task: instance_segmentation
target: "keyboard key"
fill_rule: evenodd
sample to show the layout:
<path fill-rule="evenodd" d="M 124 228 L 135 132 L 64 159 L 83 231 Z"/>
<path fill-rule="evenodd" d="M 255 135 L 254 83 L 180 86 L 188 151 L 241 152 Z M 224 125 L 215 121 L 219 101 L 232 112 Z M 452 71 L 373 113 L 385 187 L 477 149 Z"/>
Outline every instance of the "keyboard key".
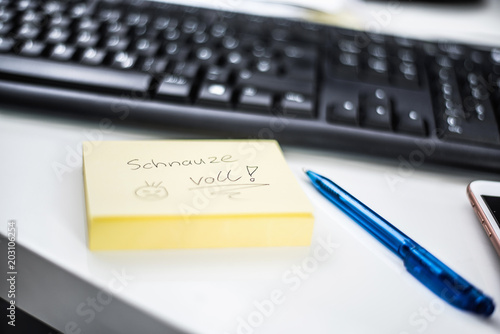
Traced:
<path fill-rule="evenodd" d="M 117 22 L 121 17 L 121 12 L 119 9 L 115 9 L 107 8 L 109 9 L 104 9 L 99 11 L 97 14 L 97 18 L 102 22 Z"/>
<path fill-rule="evenodd" d="M 251 51 L 253 56 L 257 58 L 271 58 L 273 53 L 273 50 L 269 47 L 265 46 L 265 44 L 261 41 L 256 40 L 258 41 L 253 41 L 252 44 Z"/>
<path fill-rule="evenodd" d="M 231 73 L 230 69 L 212 65 L 207 69 L 205 77 L 207 81 L 219 83 L 227 83 L 231 74 Z"/>
<path fill-rule="evenodd" d="M 273 94 L 269 92 L 261 90 L 251 86 L 242 87 L 239 97 L 238 101 L 238 105 L 239 109 L 253 111 L 266 114 L 270 113 L 273 105 Z"/>
<path fill-rule="evenodd" d="M 34 8 L 38 5 L 35 1 L 25 0 L 20 0 L 15 3 L 15 5 L 19 11 L 25 11 Z"/>
<path fill-rule="evenodd" d="M 28 40 L 24 42 L 23 42 L 19 49 L 19 54 L 25 56 L 34 57 L 38 56 L 42 53 L 45 48 L 45 43 L 40 42 L 38 41 Z"/>
<path fill-rule="evenodd" d="M 73 41 L 76 47 L 84 47 L 82 48 L 96 46 L 100 38 L 99 34 L 93 31 L 89 30 L 82 30 L 78 32 Z"/>
<path fill-rule="evenodd" d="M 182 34 L 179 29 L 174 28 L 170 28 L 166 30 L 163 35 L 164 39 L 171 42 L 179 41 L 181 38 Z"/>
<path fill-rule="evenodd" d="M 86 30 L 84 31 L 94 32 L 98 30 L 100 26 L 100 22 L 99 22 L 88 16 L 85 16 L 80 19 L 75 21 L 75 32 L 81 31 Z"/>
<path fill-rule="evenodd" d="M 283 64 L 284 78 L 288 80 L 295 81 L 304 81 L 315 82 L 316 76 L 316 69 L 313 65 L 304 67 L 291 63 L 287 62 Z"/>
<path fill-rule="evenodd" d="M 447 54 L 454 59 L 456 59 L 460 58 L 464 55 L 466 51 L 466 47 L 465 46 L 450 42 L 445 42 L 447 43 L 438 43 L 437 46 L 440 51 Z"/>
<path fill-rule="evenodd" d="M 302 46 L 289 45 L 284 47 L 283 53 L 285 57 L 292 59 L 302 60 L 305 59 L 312 60 L 316 58 L 316 54 L 315 50 L 310 50 L 303 46 Z"/>
<path fill-rule="evenodd" d="M 213 37 L 220 38 L 224 37 L 226 34 L 228 27 L 227 23 L 223 22 L 217 22 L 211 27 L 210 32 L 210 33 Z"/>
<path fill-rule="evenodd" d="M 157 30 L 163 30 L 169 27 L 169 25 L 171 21 L 169 17 L 167 16 L 160 16 L 156 18 L 154 22 L 154 28 Z"/>
<path fill-rule="evenodd" d="M 165 55 L 171 60 L 185 61 L 188 57 L 190 50 L 176 42 L 170 42 L 166 44 L 166 45 L 163 49 Z"/>
<path fill-rule="evenodd" d="M 393 121 L 392 118 L 392 111 L 391 104 L 386 92 L 382 89 L 376 89 L 374 92 L 366 97 L 364 111 L 362 121 L 362 125 L 367 127 L 387 130 L 391 130 Z"/>
<path fill-rule="evenodd" d="M 140 65 L 139 67 L 140 71 L 144 72 L 153 73 L 163 73 L 169 61 L 165 58 L 151 57 L 142 57 L 140 61 Z"/>
<path fill-rule="evenodd" d="M 126 24 L 130 26 L 144 26 L 149 22 L 150 16 L 145 13 L 137 12 L 135 11 L 131 11 L 127 16 L 125 20 Z"/>
<path fill-rule="evenodd" d="M 157 52 L 159 48 L 160 44 L 158 42 L 145 38 L 139 38 L 135 43 L 131 51 L 143 56 L 154 56 Z"/>
<path fill-rule="evenodd" d="M 45 18 L 45 19 L 47 23 L 47 27 L 53 27 L 68 28 L 72 22 L 67 16 L 63 16 L 63 14 L 58 12 L 58 13 L 53 14 L 50 16 Z"/>
<path fill-rule="evenodd" d="M 194 57 L 199 61 L 205 64 L 216 64 L 219 58 L 218 52 L 214 51 L 212 48 L 208 47 L 201 47 L 194 50 Z"/>
<path fill-rule="evenodd" d="M 6 5 L 5 7 L 0 7 L 0 22 L 7 22 L 11 20 L 15 15 L 15 11 L 13 9 L 9 9 Z"/>
<path fill-rule="evenodd" d="M 31 10 L 26 10 L 19 15 L 18 20 L 21 24 L 31 23 L 32 24 L 36 26 L 40 26 L 40 22 L 42 21 L 42 17 L 41 13 L 34 11 L 36 10 L 29 9 Z"/>
<path fill-rule="evenodd" d="M 254 66 L 255 71 L 262 73 L 266 73 L 270 74 L 274 76 L 278 73 L 279 69 L 278 64 L 274 61 L 270 59 L 266 58 L 263 58 L 258 60 Z"/>
<path fill-rule="evenodd" d="M 206 82 L 201 85 L 197 103 L 203 105 L 222 107 L 230 107 L 231 105 L 232 88 L 231 88 L 224 84 Z"/>
<path fill-rule="evenodd" d="M 201 66 L 197 63 L 193 62 L 187 62 L 181 61 L 176 63 L 171 72 L 173 74 L 179 76 L 190 78 L 195 78 L 199 72 Z"/>
<path fill-rule="evenodd" d="M 393 37 L 394 42 L 399 46 L 401 47 L 412 48 L 415 44 L 416 43 L 412 40 L 407 38 L 401 37 Z"/>
<path fill-rule="evenodd" d="M 338 42 L 338 47 L 340 51 L 345 53 L 352 54 L 359 54 L 361 53 L 361 49 L 359 45 L 353 40 L 349 40 L 343 39 Z"/>
<path fill-rule="evenodd" d="M 0 36 L 7 37 L 10 32 L 14 26 L 11 23 L 5 22 L 0 21 Z"/>
<path fill-rule="evenodd" d="M 293 45 L 295 46 L 282 46 L 284 50 L 281 64 L 286 76 L 293 80 L 314 80 L 315 76 L 317 56 L 318 51 L 313 47 L 299 46 Z"/>
<path fill-rule="evenodd" d="M 64 61 L 70 60 L 76 52 L 76 48 L 68 45 L 60 43 L 54 46 L 53 46 L 49 53 L 49 58 L 53 60 Z"/>
<path fill-rule="evenodd" d="M 374 81 L 378 83 L 386 83 L 389 77 L 388 74 L 388 61 L 384 58 L 368 57 L 366 66 L 367 65 L 363 72 L 363 74 L 366 79 Z"/>
<path fill-rule="evenodd" d="M 324 31 L 323 27 L 318 24 L 310 22 L 304 21 L 300 21 L 295 27 L 295 33 L 298 39 L 311 42 L 312 43 L 316 43 L 316 45 L 323 43 L 324 39 Z"/>
<path fill-rule="evenodd" d="M 281 102 L 281 107 L 283 115 L 287 116 L 305 118 L 313 118 L 313 104 L 312 100 L 308 97 L 302 94 L 294 92 L 286 92 L 283 96 Z"/>
<path fill-rule="evenodd" d="M 287 29 L 283 29 L 279 28 L 271 31 L 271 36 L 273 40 L 281 42 L 285 41 L 289 41 L 291 37 L 290 35 L 291 35 L 290 31 Z"/>
<path fill-rule="evenodd" d="M 248 67 L 250 63 L 249 57 L 244 56 L 241 52 L 237 51 L 230 51 L 224 58 L 225 66 L 226 66 L 233 69 L 244 69 Z"/>
<path fill-rule="evenodd" d="M 387 57 L 387 52 L 384 46 L 380 44 L 370 44 L 367 49 L 368 53 L 373 57 L 381 59 Z"/>
<path fill-rule="evenodd" d="M 65 43 L 69 37 L 70 33 L 67 29 L 63 29 L 60 27 L 55 26 L 55 27 L 50 28 L 46 35 L 46 39 L 45 37 L 46 42 L 55 44 L 58 43 Z"/>
<path fill-rule="evenodd" d="M 229 50 L 233 50 L 237 48 L 239 46 L 240 42 L 239 40 L 232 36 L 225 36 L 222 41 L 222 45 L 225 49 Z"/>
<path fill-rule="evenodd" d="M 65 3 L 61 1 L 47 1 L 43 3 L 42 7 L 43 11 L 47 14 L 52 14 L 59 13 L 65 10 L 66 8 L 66 3 Z"/>
<path fill-rule="evenodd" d="M 334 123 L 339 123 L 351 125 L 359 125 L 359 106 L 358 99 L 356 96 L 355 98 L 347 99 L 339 103 L 335 104 L 329 106 L 327 112 L 327 118 L 329 122 Z"/>
<path fill-rule="evenodd" d="M 262 89 L 279 93 L 294 92 L 306 95 L 310 95 L 314 94 L 314 82 L 308 81 L 294 81 L 283 78 L 270 75 L 266 73 L 253 72 L 246 69 L 240 71 L 237 73 L 235 86 L 241 87 L 246 86 L 254 86 Z"/>
<path fill-rule="evenodd" d="M 380 88 L 379 88 L 369 94 L 366 99 L 368 104 L 375 104 L 382 105 L 386 106 L 390 104 L 390 101 L 388 96 L 385 90 Z"/>
<path fill-rule="evenodd" d="M 126 52 L 117 52 L 112 59 L 110 66 L 115 68 L 122 69 L 128 69 L 133 68 L 135 64 L 137 59 L 137 55 L 133 54 L 130 54 Z"/>
<path fill-rule="evenodd" d="M 109 51 L 120 51 L 125 50 L 128 46 L 131 40 L 127 37 L 113 34 L 106 37 L 102 43 L 102 47 Z"/>
<path fill-rule="evenodd" d="M 167 74 L 160 83 L 157 92 L 157 98 L 165 100 L 188 101 L 190 97 L 191 92 L 193 85 L 193 80 L 187 77 L 171 74 Z"/>
<path fill-rule="evenodd" d="M 83 17 L 83 16 L 89 12 L 89 6 L 85 3 L 77 3 L 73 5 L 72 6 L 69 10 L 69 16 L 74 19 Z"/>
<path fill-rule="evenodd" d="M 493 64 L 500 65 L 500 48 L 493 48 L 490 53 L 490 59 Z"/>
<path fill-rule="evenodd" d="M 412 49 L 402 48 L 398 50 L 398 57 L 401 61 L 409 63 L 413 63 L 416 61 L 416 57 L 414 52 Z"/>
<path fill-rule="evenodd" d="M 147 25 L 145 26 L 140 26 L 130 27 L 129 30 L 129 34 L 130 34 L 132 38 L 147 38 L 151 40 L 156 40 L 159 34 L 159 32 L 151 26 Z"/>
<path fill-rule="evenodd" d="M 15 44 L 14 40 L 12 38 L 8 37 L 4 37 L 0 36 L 0 52 L 6 52 L 10 51 Z"/>
<path fill-rule="evenodd" d="M 405 88 L 414 89 L 418 88 L 419 84 L 418 69 L 416 64 L 412 62 L 402 61 L 397 61 L 394 63 L 396 68 L 391 78 L 392 82 L 397 85 Z"/>
<path fill-rule="evenodd" d="M 90 47 L 83 50 L 82 51 L 82 55 L 80 61 L 82 64 L 91 65 L 95 65 L 93 66 L 99 65 L 102 63 L 107 53 L 103 50 Z"/>
<path fill-rule="evenodd" d="M 380 105 L 368 105 L 365 110 L 363 121 L 363 125 L 367 127 L 372 128 L 387 130 L 392 130 L 392 114 L 391 109 L 386 106 Z"/>
<path fill-rule="evenodd" d="M 199 29 L 203 30 L 202 26 L 203 24 L 199 22 L 197 18 L 193 17 L 189 17 L 184 20 L 184 21 L 181 28 L 184 33 L 191 34 L 197 31 L 200 31 L 197 29 Z"/>
<path fill-rule="evenodd" d="M 91 89 L 99 91 L 119 91 L 129 93 L 134 91 L 147 92 L 151 79 L 149 75 L 141 73 L 120 71 L 111 69 L 84 66 L 73 64 L 50 61 L 42 59 L 25 58 L 8 55 L 0 55 L 0 73 L 3 73 L 18 77 L 26 78 L 38 81 L 42 81 L 48 84 L 55 82 L 61 84 L 69 85 L 83 89 Z"/>
<path fill-rule="evenodd" d="M 118 35 L 123 36 L 128 32 L 128 26 L 125 25 L 120 22 L 111 22 L 107 23 L 104 23 L 101 28 L 102 33 L 105 35 L 114 34 Z"/>
<path fill-rule="evenodd" d="M 400 132 L 415 135 L 422 136 L 426 136 L 427 134 L 426 126 L 425 122 L 420 113 L 412 109 L 411 111 L 403 113 L 398 119 L 396 130 Z"/>
<path fill-rule="evenodd" d="M 203 45 L 207 44 L 210 40 L 210 36 L 206 33 L 204 32 L 195 32 L 197 33 L 193 34 L 192 39 L 191 37 L 192 42 L 198 45 Z"/>
<path fill-rule="evenodd" d="M 35 39 L 38 35 L 40 32 L 40 27 L 35 24 L 31 23 L 24 23 L 19 27 L 17 31 L 16 36 L 18 39 Z"/>
<path fill-rule="evenodd" d="M 343 52 L 338 55 L 338 62 L 336 68 L 336 73 L 342 77 L 352 78 L 356 78 L 358 76 L 360 63 L 359 56 L 354 53 L 347 53 Z"/>

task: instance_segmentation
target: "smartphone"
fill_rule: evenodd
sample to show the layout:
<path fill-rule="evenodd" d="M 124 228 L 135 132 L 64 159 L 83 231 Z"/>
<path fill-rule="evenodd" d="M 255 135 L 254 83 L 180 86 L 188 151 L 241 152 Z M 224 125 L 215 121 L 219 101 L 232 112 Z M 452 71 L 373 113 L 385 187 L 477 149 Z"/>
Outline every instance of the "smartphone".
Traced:
<path fill-rule="evenodd" d="M 478 180 L 470 183 L 467 188 L 467 193 L 470 201 L 485 231 L 497 252 L 500 256 L 500 182 Z"/>

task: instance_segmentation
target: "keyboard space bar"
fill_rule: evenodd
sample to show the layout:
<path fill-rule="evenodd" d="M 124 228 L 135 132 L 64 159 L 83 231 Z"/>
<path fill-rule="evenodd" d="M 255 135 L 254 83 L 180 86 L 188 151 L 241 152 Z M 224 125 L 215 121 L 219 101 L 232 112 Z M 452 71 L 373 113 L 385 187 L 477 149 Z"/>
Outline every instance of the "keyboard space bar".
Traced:
<path fill-rule="evenodd" d="M 70 87 L 102 91 L 131 92 L 147 92 L 151 81 L 151 76 L 145 73 L 99 67 L 94 67 L 68 63 L 61 63 L 43 59 L 26 58 L 9 55 L 0 55 L 0 78 L 6 75 L 10 77 L 15 77 L 30 82 L 36 82 L 48 84 L 54 84 L 65 87 Z"/>

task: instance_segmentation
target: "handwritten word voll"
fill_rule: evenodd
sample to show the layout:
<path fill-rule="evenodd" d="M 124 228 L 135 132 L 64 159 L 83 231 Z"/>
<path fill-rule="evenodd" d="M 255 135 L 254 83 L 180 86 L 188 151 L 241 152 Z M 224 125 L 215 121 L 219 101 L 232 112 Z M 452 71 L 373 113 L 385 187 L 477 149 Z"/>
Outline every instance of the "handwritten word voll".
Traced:
<path fill-rule="evenodd" d="M 203 184 L 212 184 L 217 181 L 218 182 L 223 183 L 227 181 L 228 182 L 235 182 L 239 180 L 242 176 L 237 177 L 235 178 L 231 178 L 231 169 L 227 172 L 219 171 L 216 178 L 210 176 L 206 176 L 196 177 L 193 180 L 193 177 L 190 177 L 190 179 L 195 185 L 199 186 Z"/>

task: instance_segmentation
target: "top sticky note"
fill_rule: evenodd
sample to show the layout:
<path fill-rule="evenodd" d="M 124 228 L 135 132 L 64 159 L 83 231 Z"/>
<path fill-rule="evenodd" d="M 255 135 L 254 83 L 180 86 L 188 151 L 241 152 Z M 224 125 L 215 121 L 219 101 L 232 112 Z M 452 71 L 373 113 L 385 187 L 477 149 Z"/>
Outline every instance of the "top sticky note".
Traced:
<path fill-rule="evenodd" d="M 84 142 L 83 166 L 87 214 L 89 248 L 94 250 L 125 249 L 193 248 L 279 246 L 309 245 L 311 239 L 313 226 L 312 206 L 289 169 L 277 142 L 272 140 L 162 140 L 158 141 L 118 141 Z"/>

